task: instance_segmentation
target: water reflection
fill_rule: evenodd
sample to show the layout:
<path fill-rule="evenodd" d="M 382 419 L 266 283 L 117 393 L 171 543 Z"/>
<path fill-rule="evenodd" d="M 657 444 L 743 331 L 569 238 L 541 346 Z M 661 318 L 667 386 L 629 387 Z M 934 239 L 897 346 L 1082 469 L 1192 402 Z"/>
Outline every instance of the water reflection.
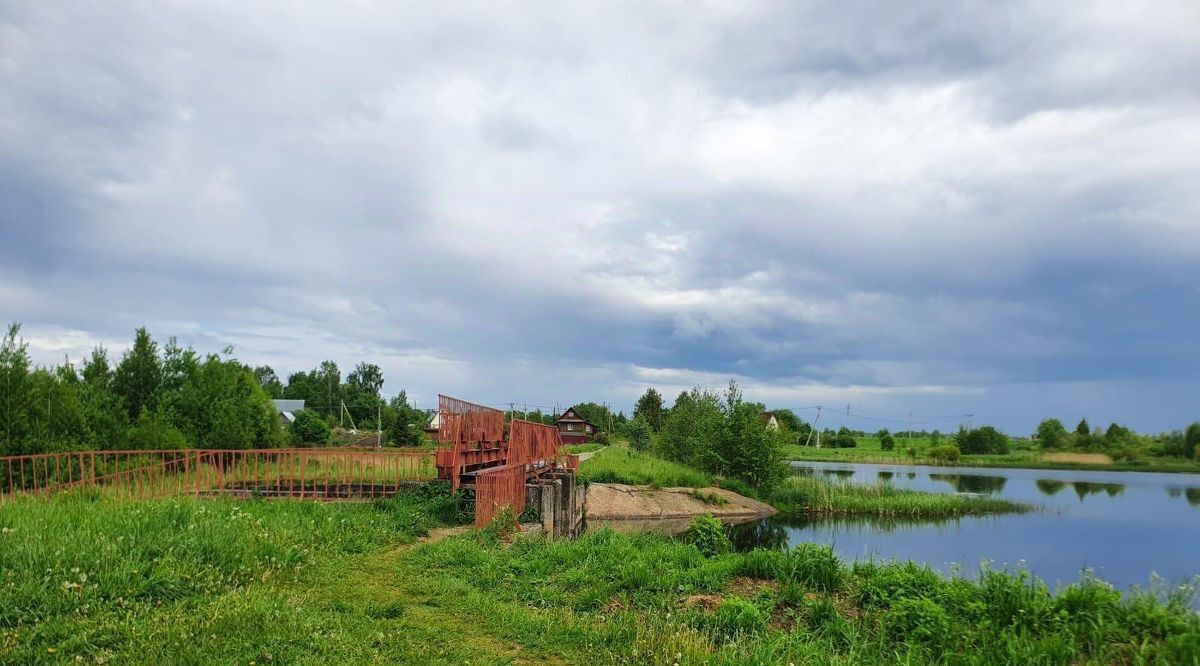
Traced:
<path fill-rule="evenodd" d="M 843 480 L 848 479 L 854 476 L 855 472 L 854 470 L 838 469 L 826 469 L 821 472 L 827 476 L 835 476 Z"/>
<path fill-rule="evenodd" d="M 740 552 L 752 550 L 756 548 L 785 549 L 789 547 L 789 534 L 800 532 L 818 532 L 834 538 L 839 534 L 884 534 L 924 527 L 957 524 L 960 520 L 956 518 L 922 519 L 918 520 L 874 517 L 816 516 L 793 514 L 777 514 L 771 517 L 729 526 L 728 533 L 735 549 Z"/>
<path fill-rule="evenodd" d="M 894 476 L 894 472 L 890 471 L 879 471 L 877 474 L 879 480 L 885 482 L 890 482 Z"/>
<path fill-rule="evenodd" d="M 930 473 L 929 479 L 950 484 L 957 492 L 964 493 L 995 495 L 1002 493 L 1007 481 L 1006 477 L 977 475 L 947 474 L 940 474 Z"/>
<path fill-rule="evenodd" d="M 1060 492 L 1066 485 L 1066 483 L 1062 481 L 1051 479 L 1040 479 L 1036 481 L 1036 486 L 1041 493 L 1049 496 L 1053 496 Z"/>
<path fill-rule="evenodd" d="M 1200 506 L 1200 488 L 1196 487 L 1190 487 L 1186 488 L 1179 486 L 1168 486 L 1166 490 L 1169 497 L 1176 498 L 1185 497 L 1189 505 L 1196 506 Z"/>
<path fill-rule="evenodd" d="M 1072 485 L 1077 495 L 1081 501 L 1088 495 L 1092 494 L 1105 493 L 1111 497 L 1117 496 L 1124 492 L 1125 488 L 1125 484 L 1113 483 L 1102 483 L 1079 481 L 1074 481 Z"/>

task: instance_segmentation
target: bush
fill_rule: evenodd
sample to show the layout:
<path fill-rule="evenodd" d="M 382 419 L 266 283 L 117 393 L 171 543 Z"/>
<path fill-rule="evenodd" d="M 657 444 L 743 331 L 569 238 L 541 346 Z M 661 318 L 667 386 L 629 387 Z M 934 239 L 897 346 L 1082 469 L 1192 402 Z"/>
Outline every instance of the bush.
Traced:
<path fill-rule="evenodd" d="M 313 411 L 304 409 L 294 413 L 294 420 L 291 425 L 291 431 L 293 442 L 299 444 L 324 444 L 328 442 L 330 437 L 330 429 L 327 423 Z"/>
<path fill-rule="evenodd" d="M 831 445 L 835 448 L 853 448 L 857 446 L 857 442 L 854 436 L 846 427 L 842 427 L 831 440 Z"/>
<path fill-rule="evenodd" d="M 610 444 L 610 439 L 608 433 L 604 432 L 599 432 L 593 436 L 591 442 L 602 446 L 606 446 Z"/>
<path fill-rule="evenodd" d="M 890 434 L 885 434 L 880 440 L 880 445 L 882 450 L 889 451 L 893 450 L 895 446 L 895 442 L 893 438 Z"/>
<path fill-rule="evenodd" d="M 1008 437 L 991 426 L 982 426 L 978 428 L 968 431 L 964 429 L 960 430 L 955 439 L 959 449 L 965 454 L 1007 454 L 1009 450 Z"/>
<path fill-rule="evenodd" d="M 651 441 L 651 429 L 649 423 L 644 419 L 640 417 L 635 417 L 630 423 L 628 427 L 628 432 L 629 446 L 636 451 L 645 451 L 650 447 Z"/>
<path fill-rule="evenodd" d="M 960 450 L 955 445 L 944 445 L 942 446 L 934 447 L 929 450 L 928 455 L 932 458 L 939 461 L 948 462 L 958 461 L 960 454 Z"/>
<path fill-rule="evenodd" d="M 685 536 L 687 541 L 698 548 L 704 555 L 709 556 L 727 553 L 732 550 L 731 542 L 722 523 L 711 515 L 706 514 L 694 518 Z"/>

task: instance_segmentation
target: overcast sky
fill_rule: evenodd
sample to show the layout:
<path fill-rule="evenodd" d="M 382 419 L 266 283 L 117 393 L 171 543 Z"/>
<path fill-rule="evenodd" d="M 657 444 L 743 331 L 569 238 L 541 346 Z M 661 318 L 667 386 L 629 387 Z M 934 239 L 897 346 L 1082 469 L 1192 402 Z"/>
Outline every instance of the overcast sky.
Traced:
<path fill-rule="evenodd" d="M 233 344 L 238 359 L 289 373 L 334 358 L 346 372 L 360 359 L 383 366 L 389 393 L 404 388 L 426 407 L 442 392 L 490 404 L 607 401 L 626 411 L 648 384 L 667 393 L 739 379 L 749 398 L 793 409 L 818 404 L 850 416 L 941 418 L 950 430 L 964 413 L 1022 434 L 1047 415 L 1165 431 L 1200 418 L 1200 3 L 1181 2 L 760 2 L 436 3 L 426 6 L 365 2 L 54 2 L 0 1 L 0 316 L 19 322 L 39 363 L 81 358 L 96 342 L 120 352 L 139 325 L 207 352 Z"/>

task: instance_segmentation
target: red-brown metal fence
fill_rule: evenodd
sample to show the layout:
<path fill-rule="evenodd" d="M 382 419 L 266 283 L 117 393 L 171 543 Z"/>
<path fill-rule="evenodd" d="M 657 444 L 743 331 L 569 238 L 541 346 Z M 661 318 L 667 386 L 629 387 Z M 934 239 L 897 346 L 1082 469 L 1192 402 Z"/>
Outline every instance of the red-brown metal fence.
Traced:
<path fill-rule="evenodd" d="M 505 423 L 504 412 L 492 408 L 439 394 L 439 441 L 444 444 L 463 443 L 500 443 L 504 438 L 504 429 Z"/>
<path fill-rule="evenodd" d="M 320 499 L 384 497 L 394 493 L 403 482 L 428 480 L 436 475 L 432 456 L 426 452 L 337 449 L 198 450 L 122 451 L 92 451 L 0 457 L 0 502 L 20 493 L 42 495 L 81 489 L 98 489 L 115 496 L 141 499 L 182 495 L 282 496 Z"/>
<path fill-rule="evenodd" d="M 475 524 L 477 528 L 486 527 L 494 517 L 506 508 L 511 508 L 515 518 L 524 511 L 525 501 L 526 465 L 521 463 L 488 469 L 476 475 L 475 480 L 476 497 Z"/>

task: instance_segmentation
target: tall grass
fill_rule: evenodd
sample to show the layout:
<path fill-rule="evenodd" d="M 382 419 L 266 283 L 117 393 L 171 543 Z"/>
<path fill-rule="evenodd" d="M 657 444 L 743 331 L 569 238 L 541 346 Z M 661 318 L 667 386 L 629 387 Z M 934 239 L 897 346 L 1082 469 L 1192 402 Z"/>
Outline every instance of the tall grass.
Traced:
<path fill-rule="evenodd" d="M 790 551 L 757 551 L 706 556 L 693 545 L 656 536 L 620 534 L 603 529 L 570 542 L 519 541 L 508 550 L 481 540 L 462 538 L 420 548 L 406 566 L 437 581 L 458 581 L 456 604 L 486 597 L 490 603 L 506 604 L 507 615 L 480 619 L 501 634 L 547 646 L 573 663 L 746 664 L 767 663 L 1038 663 L 1042 664 L 1195 663 L 1200 657 L 1200 619 L 1191 609 L 1187 591 L 1161 596 L 1142 593 L 1124 597 L 1100 581 L 1088 577 L 1055 593 L 1026 573 L 986 571 L 976 579 L 944 578 L 925 566 L 892 562 L 845 565 L 826 547 L 808 543 Z"/>
<path fill-rule="evenodd" d="M 621 447 L 608 447 L 582 463 L 580 471 L 581 478 L 588 482 L 619 483 L 634 485 L 648 485 L 656 487 L 704 487 L 712 485 L 712 479 L 708 474 L 680 464 L 664 460 L 648 454 Z"/>
<path fill-rule="evenodd" d="M 1028 505 L 1004 500 L 973 496 L 929 493 L 897 488 L 888 484 L 861 485 L 845 481 L 833 481 L 819 478 L 798 476 L 786 479 L 781 485 L 770 492 L 768 501 L 782 511 L 793 513 L 834 515 L 866 515 L 902 518 L 941 518 L 977 514 L 1023 512 L 1033 509 Z"/>

